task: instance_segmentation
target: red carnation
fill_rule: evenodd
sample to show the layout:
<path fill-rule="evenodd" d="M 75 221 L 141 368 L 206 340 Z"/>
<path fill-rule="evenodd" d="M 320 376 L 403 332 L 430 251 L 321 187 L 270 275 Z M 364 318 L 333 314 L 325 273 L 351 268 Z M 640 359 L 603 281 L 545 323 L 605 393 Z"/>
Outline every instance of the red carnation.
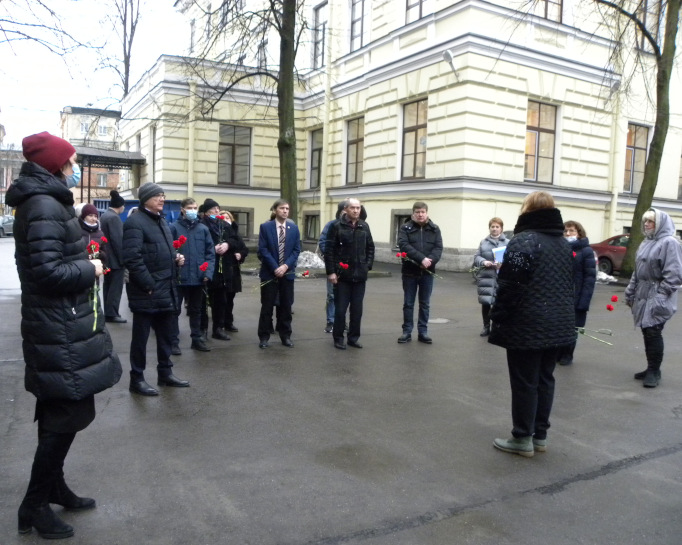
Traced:
<path fill-rule="evenodd" d="M 307 277 L 309 275 L 309 271 L 307 269 L 303 274 L 302 276 Z"/>
<path fill-rule="evenodd" d="M 203 272 L 205 272 L 208 268 L 209 264 L 206 262 L 205 262 L 199 266 L 199 269 Z"/>
<path fill-rule="evenodd" d="M 577 254 L 575 253 L 577 252 L 573 252 L 573 257 L 575 258 Z"/>
<path fill-rule="evenodd" d="M 614 309 L 614 307 L 610 304 L 606 306 L 607 310 L 609 311 L 613 311 Z"/>
<path fill-rule="evenodd" d="M 102 236 L 101 239 L 100 238 L 102 244 L 108 243 L 108 239 L 106 237 Z"/>
<path fill-rule="evenodd" d="M 407 257 L 407 253 L 406 252 L 402 252 L 401 256 L 402 258 L 406 258 Z"/>
<path fill-rule="evenodd" d="M 178 240 L 179 240 L 180 244 L 181 245 L 182 245 L 187 241 L 187 237 L 186 237 L 183 235 L 181 235 Z"/>
<path fill-rule="evenodd" d="M 611 298 L 611 301 L 614 302 L 618 302 L 618 297 L 617 295 L 613 295 Z"/>
<path fill-rule="evenodd" d="M 402 255 L 399 251 L 397 254 L 396 252 L 396 257 L 400 258 L 401 256 L 402 258 Z"/>
<path fill-rule="evenodd" d="M 99 244 L 94 240 L 93 240 L 89 243 L 88 248 L 88 253 L 93 254 L 99 252 Z"/>
<path fill-rule="evenodd" d="M 340 267 L 344 269 L 345 270 L 349 268 L 349 265 L 342 262 L 339 262 Z"/>
<path fill-rule="evenodd" d="M 173 240 L 173 247 L 174 249 L 178 250 L 182 245 L 179 240 L 175 240 L 174 242 Z"/>

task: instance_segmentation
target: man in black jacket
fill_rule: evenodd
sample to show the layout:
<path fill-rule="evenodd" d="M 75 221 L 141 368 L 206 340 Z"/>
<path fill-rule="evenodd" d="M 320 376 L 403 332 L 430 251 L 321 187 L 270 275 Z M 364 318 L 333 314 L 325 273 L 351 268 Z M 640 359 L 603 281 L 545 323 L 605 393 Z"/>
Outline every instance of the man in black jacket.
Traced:
<path fill-rule="evenodd" d="M 141 186 L 138 193 L 140 204 L 138 212 L 128 218 L 124 225 L 123 243 L 124 247 L 124 261 L 130 276 L 127 291 L 130 309 L 133 313 L 133 322 L 130 354 L 131 368 L 130 392 L 147 396 L 156 396 L 159 392 L 144 380 L 144 371 L 146 367 L 146 347 L 151 327 L 155 332 L 157 340 L 158 386 L 187 387 L 189 383 L 174 376 L 172 372 L 171 349 L 178 305 L 178 297 L 176 285 L 176 266 L 184 265 L 184 256 L 174 249 L 171 232 L 162 213 L 165 201 L 163 190 L 159 185 L 149 182 Z"/>
<path fill-rule="evenodd" d="M 415 202 L 412 208 L 412 218 L 401 227 L 398 236 L 398 244 L 400 251 L 407 256 L 403 257 L 402 268 L 402 279 L 404 295 L 402 335 L 398 338 L 398 343 L 406 343 L 411 341 L 411 334 L 413 327 L 414 305 L 418 290 L 419 294 L 418 329 L 418 341 L 427 344 L 431 344 L 432 340 L 427 331 L 430 307 L 430 298 L 432 291 L 436 264 L 441 258 L 443 246 L 441 233 L 439 227 L 428 218 L 428 205 L 423 202 Z"/>
<path fill-rule="evenodd" d="M 125 268 L 123 262 L 123 225 L 120 215 L 124 209 L 124 200 L 115 189 L 110 191 L 111 198 L 109 209 L 100 217 L 101 228 L 108 241 L 108 262 L 109 272 L 104 276 L 103 291 L 105 321 L 115 323 L 127 323 L 125 319 L 120 316 L 119 307 L 124 281 Z"/>
<path fill-rule="evenodd" d="M 348 345 L 357 348 L 363 348 L 359 341 L 363 308 L 363 302 L 368 271 L 372 269 L 375 249 L 369 226 L 360 217 L 362 208 L 359 199 L 351 198 L 346 201 L 344 213 L 339 220 L 331 225 L 327 234 L 325 246 L 325 266 L 329 281 L 334 285 L 335 318 L 333 330 L 334 346 L 339 349 L 346 349 L 344 334 L 346 312 L 350 305 L 350 316 L 348 332 Z"/>

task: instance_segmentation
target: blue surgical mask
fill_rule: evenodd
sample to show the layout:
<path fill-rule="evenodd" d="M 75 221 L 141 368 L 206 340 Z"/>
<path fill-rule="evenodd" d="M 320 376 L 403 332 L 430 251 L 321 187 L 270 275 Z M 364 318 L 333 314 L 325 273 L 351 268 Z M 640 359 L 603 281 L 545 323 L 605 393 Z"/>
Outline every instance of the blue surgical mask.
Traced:
<path fill-rule="evenodd" d="M 215 214 L 211 214 L 209 217 L 212 219 L 216 219 L 216 215 Z"/>
<path fill-rule="evenodd" d="M 565 237 L 568 242 L 572 242 L 577 240 L 577 236 L 567 236 L 569 237 Z"/>
<path fill-rule="evenodd" d="M 72 164 L 73 174 L 66 178 L 67 187 L 72 188 L 78 186 L 81 179 L 81 171 L 79 165 L 76 163 Z"/>
<path fill-rule="evenodd" d="M 190 220 L 196 220 L 198 216 L 198 214 L 197 210 L 189 209 L 191 210 L 185 210 L 185 217 Z"/>

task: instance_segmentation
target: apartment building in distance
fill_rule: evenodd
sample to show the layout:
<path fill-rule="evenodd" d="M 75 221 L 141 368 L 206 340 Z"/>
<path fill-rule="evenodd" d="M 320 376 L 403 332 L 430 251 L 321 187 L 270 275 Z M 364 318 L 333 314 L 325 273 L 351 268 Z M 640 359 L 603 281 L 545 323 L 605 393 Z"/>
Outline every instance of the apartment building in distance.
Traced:
<path fill-rule="evenodd" d="M 357 196 L 365 205 L 380 259 L 393 260 L 397 231 L 416 200 L 427 201 L 431 218 L 441 226 L 445 247 L 443 267 L 453 270 L 468 270 L 478 243 L 487 233 L 488 219 L 502 217 L 508 230 L 513 229 L 523 196 L 540 188 L 552 192 L 564 218 L 581 221 L 593 243 L 629 230 L 657 110 L 646 98 L 654 94 L 653 59 L 636 32 L 625 33 L 619 57 L 614 57 L 615 35 L 590 2 L 543 0 L 532 3 L 501 0 L 318 0 L 305 3 L 302 15 L 307 23 L 296 58 L 299 81 L 295 101 L 300 225 L 304 239 L 313 244 L 340 200 Z M 277 70 L 280 44 L 274 30 L 255 28 L 256 43 L 234 43 L 234 25 L 245 3 L 176 0 L 175 5 L 186 17 L 192 33 L 186 56 L 161 56 L 125 98 L 120 128 L 122 149 L 141 152 L 147 159 L 136 180 L 122 185 L 133 197 L 139 184 L 150 180 L 162 185 L 169 198 L 212 198 L 235 213 L 246 235 L 253 237 L 279 193 L 277 98 L 270 80 L 260 76 L 242 79 L 227 90 L 225 83 L 260 69 Z M 682 105 L 675 100 L 654 205 L 668 211 L 682 230 Z M 680 75 L 677 67 L 670 96 L 680 96 Z M 656 30 L 661 18 L 649 17 L 647 24 Z M 634 74 L 636 59 L 645 74 Z"/>

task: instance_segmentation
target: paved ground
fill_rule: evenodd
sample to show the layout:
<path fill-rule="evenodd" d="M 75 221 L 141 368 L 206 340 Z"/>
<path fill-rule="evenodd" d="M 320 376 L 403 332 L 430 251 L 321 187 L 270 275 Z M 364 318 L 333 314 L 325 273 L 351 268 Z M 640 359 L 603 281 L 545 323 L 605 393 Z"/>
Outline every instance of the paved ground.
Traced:
<path fill-rule="evenodd" d="M 612 294 L 622 295 L 623 287 L 598 285 L 587 326 L 613 329 L 613 348 L 581 337 L 574 366 L 557 369 L 557 392 L 548 452 L 528 459 L 495 451 L 491 439 L 508 435 L 510 398 L 504 351 L 479 338 L 480 312 L 470 275 L 444 273 L 434 292 L 431 327 L 434 345 L 399 345 L 402 297 L 396 266 L 379 266 L 395 274 L 368 282 L 361 350 L 336 351 L 323 328 L 324 279 L 297 280 L 293 350 L 275 343 L 268 351 L 257 348 L 258 293 L 256 277 L 245 277 L 245 291 L 237 297 L 238 332 L 230 343 L 215 341 L 209 354 L 191 352 L 184 319 L 184 354 L 176 358 L 176 374 L 191 381 L 189 390 L 164 389 L 158 398 L 133 397 L 127 390 L 129 323 L 109 328 L 124 365 L 124 378 L 117 386 L 97 397 L 98 418 L 77 437 L 66 464 L 67 480 L 77 492 L 98 499 L 96 511 L 62 515 L 77 531 L 69 543 L 88 545 L 178 544 L 299 545 L 309 544 L 450 545 L 678 544 L 682 542 L 682 369 L 680 365 L 682 318 L 676 316 L 665 329 L 666 354 L 661 387 L 645 390 L 631 375 L 644 367 L 642 342 L 623 303 L 610 313 L 605 308 Z M 41 538 L 16 534 L 16 511 L 26 486 L 36 439 L 32 397 L 23 390 L 18 285 L 13 267 L 12 239 L 0 239 L 0 334 L 4 348 L 0 361 L 0 542 L 4 545 L 40 543 Z"/>

